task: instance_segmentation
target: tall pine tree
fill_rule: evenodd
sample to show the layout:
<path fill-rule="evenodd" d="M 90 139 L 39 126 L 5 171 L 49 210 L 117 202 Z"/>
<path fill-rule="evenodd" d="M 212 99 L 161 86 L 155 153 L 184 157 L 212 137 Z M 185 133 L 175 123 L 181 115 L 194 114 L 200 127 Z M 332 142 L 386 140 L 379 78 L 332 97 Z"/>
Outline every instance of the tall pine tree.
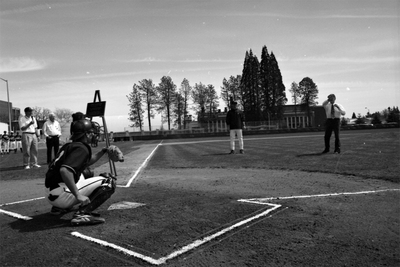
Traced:
<path fill-rule="evenodd" d="M 246 51 L 241 82 L 241 85 L 243 110 L 247 121 L 260 121 L 261 110 L 260 105 L 261 99 L 259 81 L 259 62 L 257 57 L 253 53 L 251 48 L 249 52 Z"/>
<path fill-rule="evenodd" d="M 285 90 L 281 73 L 278 63 L 273 53 L 274 52 L 271 52 L 270 57 L 272 77 L 271 87 L 272 103 L 272 117 L 276 119 L 281 119 L 283 115 L 283 106 L 286 104 L 287 100 Z"/>

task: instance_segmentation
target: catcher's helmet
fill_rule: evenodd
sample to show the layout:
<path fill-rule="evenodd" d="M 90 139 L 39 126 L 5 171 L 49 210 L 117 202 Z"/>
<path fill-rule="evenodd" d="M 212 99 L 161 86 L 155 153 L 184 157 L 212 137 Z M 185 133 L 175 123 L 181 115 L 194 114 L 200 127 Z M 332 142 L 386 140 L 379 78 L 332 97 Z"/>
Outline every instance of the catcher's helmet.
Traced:
<path fill-rule="evenodd" d="M 79 120 L 72 122 L 71 127 L 71 133 L 72 135 L 70 139 L 72 140 L 76 140 L 80 138 L 86 133 L 92 132 L 93 131 L 92 126 L 92 122 L 88 120 L 84 119 L 80 120 Z"/>

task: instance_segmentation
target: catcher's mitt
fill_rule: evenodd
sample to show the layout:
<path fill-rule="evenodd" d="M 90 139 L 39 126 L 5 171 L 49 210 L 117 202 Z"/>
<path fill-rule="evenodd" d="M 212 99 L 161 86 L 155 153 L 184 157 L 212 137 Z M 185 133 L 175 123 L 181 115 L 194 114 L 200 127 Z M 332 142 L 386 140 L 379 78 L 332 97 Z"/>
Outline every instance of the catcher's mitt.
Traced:
<path fill-rule="evenodd" d="M 123 154 L 120 149 L 116 146 L 114 145 L 112 145 L 107 148 L 108 158 L 114 162 L 123 162 L 124 160 Z"/>

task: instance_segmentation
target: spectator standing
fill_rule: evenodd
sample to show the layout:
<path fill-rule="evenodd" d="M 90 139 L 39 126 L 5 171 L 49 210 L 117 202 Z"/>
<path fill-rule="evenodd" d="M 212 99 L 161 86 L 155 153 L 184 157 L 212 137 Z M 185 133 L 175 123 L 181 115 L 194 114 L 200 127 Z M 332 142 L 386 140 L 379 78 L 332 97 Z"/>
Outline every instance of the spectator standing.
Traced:
<path fill-rule="evenodd" d="M 335 148 L 334 153 L 339 153 L 341 152 L 340 148 L 341 146 L 339 134 L 340 130 L 340 116 L 347 114 L 343 106 L 335 102 L 337 97 L 333 94 L 330 94 L 327 99 L 322 104 L 326 112 L 326 116 L 327 118 L 325 128 L 325 133 L 324 138 L 325 148 L 322 154 L 328 153 L 330 149 L 330 140 L 333 130 L 335 137 Z"/>
<path fill-rule="evenodd" d="M 17 150 L 16 147 L 16 141 L 15 136 L 13 131 L 11 131 L 9 137 L 9 150 L 14 150 L 15 154 Z"/>
<path fill-rule="evenodd" d="M 9 154 L 10 137 L 9 136 L 6 131 L 4 131 L 2 136 L 3 152 L 5 154 Z"/>
<path fill-rule="evenodd" d="M 3 147 L 2 134 L 0 134 L 0 154 L 3 155 Z"/>
<path fill-rule="evenodd" d="M 231 110 L 228 111 L 226 118 L 226 124 L 228 125 L 230 132 L 230 147 L 231 149 L 230 154 L 235 154 L 235 136 L 237 136 L 239 143 L 240 154 L 244 154 L 244 150 L 243 135 L 242 131 L 245 126 L 243 113 L 239 110 L 237 108 L 237 102 L 233 101 L 232 103 L 231 101 Z"/>
<path fill-rule="evenodd" d="M 32 109 L 29 107 L 24 108 L 25 116 L 21 116 L 19 120 L 19 125 L 22 132 L 22 138 L 23 160 L 23 164 L 25 169 L 29 169 L 32 167 L 40 168 L 41 166 L 37 164 L 38 148 L 38 138 L 36 134 L 37 125 L 37 121 L 32 115 Z"/>
<path fill-rule="evenodd" d="M 61 135 L 61 128 L 59 123 L 56 119 L 55 121 L 55 117 L 54 113 L 50 113 L 49 115 L 49 119 L 45 122 L 42 129 L 44 134 L 46 138 L 47 156 L 47 164 L 51 163 L 52 159 L 52 150 L 54 150 L 54 156 L 56 156 L 58 152 L 59 148 L 59 139 Z"/>
<path fill-rule="evenodd" d="M 21 152 L 23 151 L 22 148 L 22 137 L 19 132 L 16 132 L 15 138 L 16 142 L 16 152 L 19 148 Z"/>

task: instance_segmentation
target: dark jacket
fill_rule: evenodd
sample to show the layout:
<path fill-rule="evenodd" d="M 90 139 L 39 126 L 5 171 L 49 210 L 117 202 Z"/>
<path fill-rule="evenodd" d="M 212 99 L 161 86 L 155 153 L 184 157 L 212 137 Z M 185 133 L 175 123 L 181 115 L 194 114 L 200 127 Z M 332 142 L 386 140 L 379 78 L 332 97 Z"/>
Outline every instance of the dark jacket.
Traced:
<path fill-rule="evenodd" d="M 239 110 L 235 109 L 235 110 L 232 109 L 228 111 L 226 118 L 226 123 L 230 128 L 231 129 L 243 129 L 244 116 L 242 112 Z"/>

